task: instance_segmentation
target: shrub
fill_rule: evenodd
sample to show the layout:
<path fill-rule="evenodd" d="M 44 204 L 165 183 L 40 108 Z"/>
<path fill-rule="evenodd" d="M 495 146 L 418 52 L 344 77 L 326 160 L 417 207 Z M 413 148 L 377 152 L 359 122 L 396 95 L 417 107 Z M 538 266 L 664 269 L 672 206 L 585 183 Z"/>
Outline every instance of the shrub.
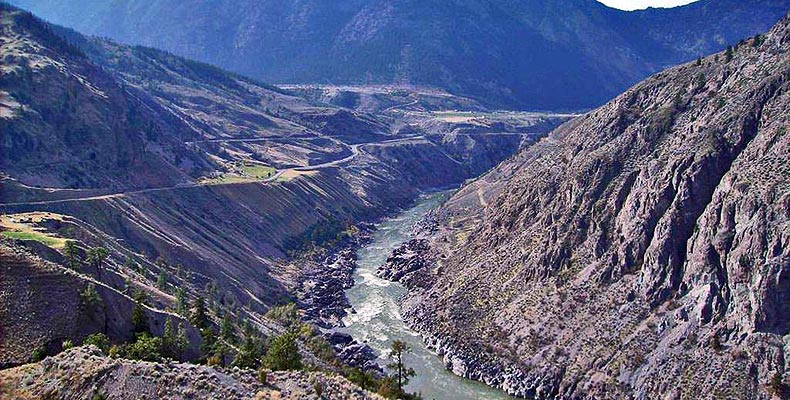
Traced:
<path fill-rule="evenodd" d="M 100 295 L 96 289 L 95 284 L 89 283 L 85 289 L 80 294 L 81 300 L 83 305 L 92 311 L 99 307 L 103 303 L 102 299 Z"/>
<path fill-rule="evenodd" d="M 769 383 L 768 387 L 772 394 L 781 397 L 784 393 L 785 387 L 783 381 L 782 374 L 778 371 L 773 374 Z"/>
<path fill-rule="evenodd" d="M 112 345 L 108 351 L 108 355 L 112 358 L 116 358 L 123 357 L 125 354 L 125 346 L 123 345 Z"/>
<path fill-rule="evenodd" d="M 711 348 L 715 351 L 720 351 L 722 347 L 718 335 L 714 334 L 710 339 L 709 344 Z"/>
<path fill-rule="evenodd" d="M 725 51 L 725 62 L 728 63 L 733 59 L 733 47 L 728 45 Z"/>
<path fill-rule="evenodd" d="M 284 305 L 271 308 L 266 314 L 267 317 L 281 323 L 286 326 L 289 327 L 300 321 L 299 318 L 298 310 L 295 303 L 289 303 Z"/>
<path fill-rule="evenodd" d="M 759 47 L 763 44 L 765 40 L 765 36 L 761 34 L 759 34 L 755 36 L 752 43 L 753 47 Z"/>
<path fill-rule="evenodd" d="M 264 369 L 260 369 L 258 372 L 258 378 L 259 382 L 265 385 L 268 384 L 268 371 Z"/>
<path fill-rule="evenodd" d="M 46 348 L 44 346 L 40 346 L 35 349 L 34 350 L 32 354 L 32 361 L 34 362 L 38 362 L 46 358 L 47 354 Z"/>
<path fill-rule="evenodd" d="M 321 398 L 323 397 L 324 389 L 324 385 L 321 381 L 314 377 L 312 379 L 312 385 L 313 389 L 315 392 L 317 397 Z"/>
<path fill-rule="evenodd" d="M 162 360 L 162 355 L 161 353 L 163 345 L 162 338 L 153 336 L 146 332 L 137 335 L 137 340 L 133 343 L 125 347 L 125 357 L 131 359 L 156 362 Z"/>
<path fill-rule="evenodd" d="M 61 347 L 63 351 L 69 350 L 70 349 L 74 347 L 74 346 L 73 342 L 69 339 L 67 339 L 63 341 Z"/>
<path fill-rule="evenodd" d="M 89 336 L 83 341 L 83 345 L 93 345 L 99 348 L 102 352 L 107 353 L 110 348 L 110 343 L 109 339 L 105 334 L 101 333 L 96 333 Z"/>

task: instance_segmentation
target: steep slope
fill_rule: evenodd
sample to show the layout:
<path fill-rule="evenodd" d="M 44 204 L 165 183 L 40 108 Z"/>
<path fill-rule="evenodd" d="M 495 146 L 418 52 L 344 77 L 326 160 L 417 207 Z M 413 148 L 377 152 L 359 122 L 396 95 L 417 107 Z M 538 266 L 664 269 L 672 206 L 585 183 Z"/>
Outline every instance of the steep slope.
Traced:
<path fill-rule="evenodd" d="M 61 345 L 66 339 L 80 344 L 88 335 L 98 332 L 104 333 L 115 343 L 131 340 L 133 328 L 130 319 L 134 302 L 130 296 L 88 276 L 33 256 L 30 250 L 0 242 L 0 260 L 2 267 L 2 278 L 0 282 L 0 319 L 3 323 L 0 329 L 0 367 L 14 366 L 29 361 L 35 351 L 43 351 L 47 354 L 53 354 L 61 350 Z M 189 337 L 191 344 L 186 355 L 187 359 L 197 359 L 199 339 L 197 331 L 183 318 L 175 314 L 164 312 L 151 308 L 145 308 L 152 334 L 162 335 L 167 318 L 181 325 Z M 95 287 L 100 300 L 95 303 L 87 301 L 82 294 L 91 283 Z"/>
<path fill-rule="evenodd" d="M 0 83 L 2 146 L 0 150 L 0 169 L 31 184 L 47 186 L 88 187 L 132 187 L 166 185 L 185 181 L 210 169 L 210 162 L 203 156 L 189 151 L 184 144 L 173 139 L 192 133 L 184 122 L 164 117 L 163 111 L 132 94 L 99 67 L 89 61 L 80 50 L 68 44 L 29 14 L 20 13 L 0 3 L 2 26 L 0 52 L 3 67 Z"/>
<path fill-rule="evenodd" d="M 766 398 L 788 382 L 787 352 L 790 300 L 790 148 L 788 112 L 790 105 L 790 19 L 784 19 L 766 36 L 751 39 L 735 49 L 659 73 L 600 108 L 561 126 L 545 139 L 518 154 L 454 196 L 441 210 L 439 230 L 430 251 L 421 251 L 430 264 L 405 278 L 413 293 L 405 308 L 410 321 L 424 332 L 454 372 L 503 388 L 514 394 L 539 398 Z"/>
<path fill-rule="evenodd" d="M 672 10 L 651 10 L 629 13 L 608 8 L 594 0 L 528 1 L 504 0 L 401 1 L 386 0 L 322 1 L 229 1 L 198 2 L 125 0 L 115 1 L 17 0 L 13 1 L 55 22 L 89 33 L 161 48 L 272 82 L 349 84 L 406 83 L 436 86 L 492 104 L 503 104 L 513 107 L 546 109 L 579 108 L 599 105 L 632 84 L 666 66 L 721 49 L 727 44 L 768 29 L 790 6 L 788 0 L 708 0 Z"/>

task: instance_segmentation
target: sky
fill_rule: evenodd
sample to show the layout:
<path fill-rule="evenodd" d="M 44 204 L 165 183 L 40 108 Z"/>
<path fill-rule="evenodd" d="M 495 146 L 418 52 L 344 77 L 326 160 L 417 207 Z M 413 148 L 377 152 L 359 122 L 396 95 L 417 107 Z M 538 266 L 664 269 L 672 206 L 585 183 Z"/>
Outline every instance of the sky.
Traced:
<path fill-rule="evenodd" d="M 698 0 L 597 0 L 600 2 L 605 4 L 610 7 L 628 10 L 643 9 L 649 7 L 672 7 L 691 3 Z"/>

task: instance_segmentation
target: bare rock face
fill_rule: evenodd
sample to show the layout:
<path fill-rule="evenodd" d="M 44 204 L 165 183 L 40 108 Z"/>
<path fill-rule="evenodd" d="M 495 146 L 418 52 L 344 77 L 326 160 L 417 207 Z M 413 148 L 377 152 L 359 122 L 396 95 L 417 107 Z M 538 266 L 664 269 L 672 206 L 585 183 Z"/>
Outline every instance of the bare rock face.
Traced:
<path fill-rule="evenodd" d="M 110 399 L 191 399 L 195 398 L 256 399 L 380 399 L 380 397 L 363 390 L 341 377 L 318 373 L 296 372 L 268 372 L 265 377 L 267 382 L 261 382 L 252 370 L 217 370 L 209 367 L 182 363 L 155 363 L 108 358 L 93 346 L 75 348 L 37 363 L 0 371 L 0 394 L 15 399 L 77 399 L 101 398 Z"/>
<path fill-rule="evenodd" d="M 513 394 L 538 398 L 767 398 L 790 381 L 787 358 L 790 326 L 790 129 L 790 19 L 784 19 L 767 35 L 747 40 L 729 51 L 662 72 L 639 84 L 606 105 L 572 121 L 459 192 L 441 211 L 441 227 L 424 259 L 431 261 L 412 280 L 412 296 L 405 304 L 410 322 L 423 332 L 454 372 L 500 387 Z M 778 372 L 784 383 L 768 384 Z"/>

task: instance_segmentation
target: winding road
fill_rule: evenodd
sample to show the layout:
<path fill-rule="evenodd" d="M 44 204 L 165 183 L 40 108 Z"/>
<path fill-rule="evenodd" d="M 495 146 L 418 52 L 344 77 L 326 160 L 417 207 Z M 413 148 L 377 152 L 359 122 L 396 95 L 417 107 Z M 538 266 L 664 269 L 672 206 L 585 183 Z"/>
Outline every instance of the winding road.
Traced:
<path fill-rule="evenodd" d="M 340 166 L 351 161 L 361 154 L 361 147 L 386 145 L 395 143 L 418 142 L 428 142 L 424 136 L 420 135 L 410 136 L 374 142 L 361 143 L 350 145 L 344 143 L 342 144 L 349 147 L 351 154 L 345 157 L 319 164 L 299 167 L 295 167 L 278 170 L 275 174 L 268 178 L 256 182 L 269 183 L 273 182 L 278 179 L 285 173 L 289 171 L 305 172 Z M 162 187 L 133 190 L 107 194 L 71 197 L 63 199 L 38 201 L 6 203 L 0 203 L 0 207 L 6 207 L 36 205 L 47 205 L 78 201 L 88 201 L 118 198 L 130 195 L 150 193 L 169 190 L 189 188 L 201 186 L 205 186 L 207 184 L 191 182 L 186 183 Z M 249 139 L 224 139 L 212 140 L 219 142 L 230 142 L 257 141 L 270 140 L 261 138 L 253 138 Z M 71 191 L 71 189 L 62 189 L 67 190 Z"/>

